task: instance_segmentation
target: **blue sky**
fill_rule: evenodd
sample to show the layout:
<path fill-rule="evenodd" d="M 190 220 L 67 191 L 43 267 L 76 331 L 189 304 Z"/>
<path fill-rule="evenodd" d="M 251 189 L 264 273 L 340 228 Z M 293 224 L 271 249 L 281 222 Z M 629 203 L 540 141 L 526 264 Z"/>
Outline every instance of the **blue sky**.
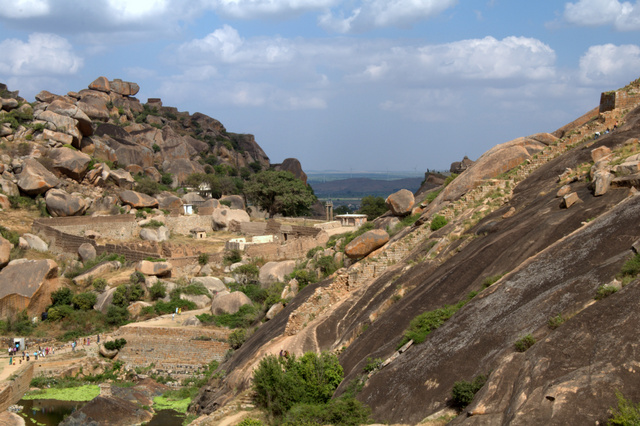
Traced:
<path fill-rule="evenodd" d="M 29 100 L 42 89 L 61 94 L 82 89 L 100 75 L 136 82 L 142 88 L 137 98 L 161 97 L 164 104 L 184 111 L 205 113 L 221 121 L 230 132 L 253 134 L 274 163 L 289 157 L 297 157 L 305 170 L 383 171 L 441 169 L 467 155 L 473 160 L 494 145 L 534 133 L 555 130 L 598 105 L 601 92 L 621 87 L 640 76 L 640 2 L 621 2 L 617 0 L 532 1 L 516 0 L 189 0 L 0 0 L 0 80 Z"/>

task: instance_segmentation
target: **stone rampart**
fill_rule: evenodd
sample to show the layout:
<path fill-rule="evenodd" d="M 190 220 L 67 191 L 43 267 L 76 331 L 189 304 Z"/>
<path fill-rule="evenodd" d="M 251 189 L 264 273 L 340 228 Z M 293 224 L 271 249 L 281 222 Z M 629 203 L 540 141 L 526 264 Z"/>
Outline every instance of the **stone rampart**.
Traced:
<path fill-rule="evenodd" d="M 206 232 L 213 232 L 212 221 L 211 216 L 201 215 L 189 215 L 187 216 L 179 216 L 175 217 L 169 216 L 165 216 L 165 223 L 171 232 L 184 235 L 189 235 L 191 230 L 195 228 L 204 228 Z"/>
<path fill-rule="evenodd" d="M 304 258 L 309 250 L 318 246 L 326 244 L 328 237 L 326 233 L 322 232 L 316 237 L 305 237 L 293 239 L 288 241 L 283 244 L 278 243 L 252 244 L 245 246 L 245 254 L 252 258 L 261 257 L 265 260 L 270 261 L 277 261 L 298 258 Z"/>
<path fill-rule="evenodd" d="M 29 390 L 30 383 L 33 377 L 34 369 L 34 363 L 29 363 L 17 371 L 14 376 L 14 379 L 0 384 L 0 411 L 5 411 L 10 406 L 16 403 L 21 399 L 25 392 Z"/>
<path fill-rule="evenodd" d="M 612 92 L 605 92 L 601 94 L 601 97 L 599 111 L 601 113 L 617 109 L 632 109 L 640 103 L 640 94 L 630 94 L 624 90 Z"/>
<path fill-rule="evenodd" d="M 174 377 L 181 378 L 196 374 L 213 360 L 222 362 L 227 351 L 230 347 L 226 340 L 231 331 L 224 329 L 213 329 L 178 327 L 150 327 L 126 326 L 121 328 L 114 334 L 114 338 L 123 338 L 128 342 L 120 351 L 116 359 L 131 367 L 148 367 L 153 364 L 156 371 L 170 374 Z"/>
<path fill-rule="evenodd" d="M 37 219 L 36 222 L 52 227 L 68 234 L 84 237 L 86 231 L 96 231 L 100 236 L 111 239 L 126 240 L 138 236 L 139 230 L 134 215 L 114 215 L 112 216 L 77 216 L 54 218 L 47 218 Z"/>

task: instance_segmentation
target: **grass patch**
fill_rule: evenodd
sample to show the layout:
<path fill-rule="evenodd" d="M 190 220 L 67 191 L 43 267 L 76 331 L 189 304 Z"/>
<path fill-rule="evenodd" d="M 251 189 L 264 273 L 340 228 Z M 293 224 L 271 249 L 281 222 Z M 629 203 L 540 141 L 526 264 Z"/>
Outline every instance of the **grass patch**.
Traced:
<path fill-rule="evenodd" d="M 26 400 L 43 399 L 49 399 L 63 401 L 89 401 L 91 400 L 100 394 L 100 389 L 98 385 L 85 385 L 81 386 L 68 388 L 51 388 L 27 392 L 22 398 Z"/>
<path fill-rule="evenodd" d="M 617 408 L 611 408 L 612 416 L 607 425 L 624 426 L 640 425 L 640 403 L 636 404 L 628 400 L 618 391 L 616 391 L 617 404 Z"/>
<path fill-rule="evenodd" d="M 516 351 L 520 352 L 524 352 L 534 345 L 536 341 L 534 337 L 530 334 L 528 334 L 518 339 L 515 343 L 515 347 Z"/>
<path fill-rule="evenodd" d="M 595 300 L 600 300 L 605 298 L 617 292 L 618 288 L 614 286 L 610 285 L 603 285 L 599 286 L 594 297 Z"/>
<path fill-rule="evenodd" d="M 399 348 L 411 340 L 418 344 L 424 342 L 429 334 L 438 328 L 474 297 L 476 296 L 477 292 L 471 292 L 465 299 L 454 305 L 446 305 L 442 308 L 437 309 L 423 313 L 415 317 L 411 322 L 409 327 L 405 332 L 403 337 L 397 347 Z"/>

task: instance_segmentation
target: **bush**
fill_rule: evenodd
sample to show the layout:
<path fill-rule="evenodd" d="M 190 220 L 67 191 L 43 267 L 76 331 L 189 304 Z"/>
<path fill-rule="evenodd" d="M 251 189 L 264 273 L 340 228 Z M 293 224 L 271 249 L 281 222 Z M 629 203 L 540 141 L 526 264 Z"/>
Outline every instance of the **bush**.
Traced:
<path fill-rule="evenodd" d="M 108 309 L 106 314 L 105 321 L 109 324 L 115 326 L 119 326 L 123 325 L 127 322 L 129 318 L 129 314 L 128 310 L 124 307 L 114 306 L 116 305 L 110 305 Z"/>
<path fill-rule="evenodd" d="M 565 322 L 565 320 L 560 313 L 558 315 L 549 319 L 547 324 L 550 329 L 555 329 L 557 328 Z"/>
<path fill-rule="evenodd" d="M 163 298 L 166 296 L 166 288 L 165 284 L 160 281 L 156 281 L 149 289 L 150 296 L 152 300 L 155 300 Z"/>
<path fill-rule="evenodd" d="M 452 404 L 461 409 L 470 404 L 476 394 L 484 385 L 487 379 L 485 375 L 480 375 L 475 377 L 472 382 L 462 381 L 455 382 L 452 391 Z"/>
<path fill-rule="evenodd" d="M 236 425 L 239 426 L 263 426 L 263 424 L 260 420 L 248 418 L 246 418 L 241 421 L 241 422 Z"/>
<path fill-rule="evenodd" d="M 600 300 L 605 298 L 612 294 L 616 293 L 618 290 L 618 288 L 614 286 L 610 285 L 602 285 L 598 287 L 596 294 L 594 298 L 596 300 Z"/>
<path fill-rule="evenodd" d="M 230 264 L 236 263 L 241 261 L 242 259 L 242 253 L 240 250 L 234 249 L 229 251 L 224 255 L 223 259 L 225 263 Z"/>
<path fill-rule="evenodd" d="M 325 352 L 319 355 L 309 352 L 297 360 L 295 356 L 281 357 L 269 355 L 262 359 L 254 372 L 253 387 L 256 404 L 267 411 L 271 416 L 280 417 L 287 413 L 297 403 L 312 404 L 324 404 L 329 401 L 334 391 L 343 379 L 343 370 L 339 363 L 336 355 Z"/>
<path fill-rule="evenodd" d="M 0 225 L 0 235 L 11 243 L 12 245 L 17 246 L 19 243 L 20 234 L 14 231 L 12 231 Z"/>
<path fill-rule="evenodd" d="M 354 398 L 345 397 L 341 397 L 330 401 L 326 404 L 297 404 L 291 408 L 284 418 L 283 425 L 288 426 L 297 426 L 301 425 L 306 426 L 319 425 L 352 426 L 357 426 L 369 423 L 370 410 L 359 401 Z"/>
<path fill-rule="evenodd" d="M 173 178 L 171 173 L 165 172 L 163 173 L 161 173 L 161 184 L 166 185 L 171 185 L 173 182 Z"/>
<path fill-rule="evenodd" d="M 640 425 L 640 403 L 636 404 L 624 398 L 624 396 L 618 391 L 616 391 L 616 396 L 618 404 L 616 408 L 611 408 L 612 416 L 608 423 L 609 425 L 622 426 Z"/>
<path fill-rule="evenodd" d="M 431 231 L 435 231 L 443 227 L 448 223 L 447 219 L 443 216 L 439 215 L 436 215 L 432 220 L 430 226 Z"/>
<path fill-rule="evenodd" d="M 64 287 L 51 293 L 51 298 L 53 307 L 54 306 L 67 305 L 71 305 L 73 296 L 72 292 L 68 287 Z"/>
<path fill-rule="evenodd" d="M 484 279 L 482 283 L 482 288 L 485 289 L 489 287 L 502 278 L 505 274 L 495 274 L 497 275 L 490 276 Z"/>
<path fill-rule="evenodd" d="M 380 358 L 373 359 L 369 357 L 367 359 L 367 363 L 363 369 L 363 372 L 366 374 L 374 371 L 379 369 L 381 367 L 383 360 Z"/>
<path fill-rule="evenodd" d="M 196 305 L 192 302 L 187 300 L 177 299 L 173 299 L 167 303 L 161 300 L 156 301 L 154 308 L 157 314 L 161 315 L 166 314 L 175 313 L 176 308 L 180 308 L 185 311 L 196 309 Z"/>
<path fill-rule="evenodd" d="M 304 269 L 296 269 L 289 275 L 289 279 L 296 279 L 299 286 L 299 290 L 301 290 L 308 285 L 317 282 L 316 274 L 308 270 Z"/>
<path fill-rule="evenodd" d="M 235 330 L 229 335 L 228 340 L 229 345 L 234 349 L 239 349 L 246 340 L 248 338 L 248 334 L 247 330 L 243 328 L 240 328 Z"/>
<path fill-rule="evenodd" d="M 123 284 L 117 287 L 116 291 L 114 293 L 112 301 L 113 305 L 126 308 L 130 302 L 141 300 L 144 296 L 144 290 L 139 283 L 127 285 Z"/>
<path fill-rule="evenodd" d="M 57 305 L 59 306 L 50 307 L 47 312 L 48 314 L 47 318 L 51 321 L 59 321 L 63 319 L 71 316 L 73 312 L 73 308 L 69 305 Z"/>
<path fill-rule="evenodd" d="M 248 328 L 252 323 L 258 319 L 259 311 L 252 305 L 247 304 L 240 307 L 237 313 L 231 314 L 227 313 L 215 316 L 207 314 L 198 315 L 197 318 L 204 323 L 211 323 L 221 327 L 238 328 Z"/>
<path fill-rule="evenodd" d="M 306 254 L 306 257 L 309 259 L 313 258 L 317 252 L 322 251 L 325 249 L 321 246 L 318 246 L 311 249 L 310 248 Z"/>
<path fill-rule="evenodd" d="M 97 278 L 93 280 L 92 285 L 96 291 L 101 292 L 102 292 L 106 289 L 107 283 L 106 279 L 102 278 Z"/>
<path fill-rule="evenodd" d="M 164 223 L 154 219 L 151 219 L 149 222 L 143 225 L 141 225 L 141 227 L 146 228 L 152 228 L 156 229 L 160 227 L 165 225 Z"/>
<path fill-rule="evenodd" d="M 320 269 L 324 277 L 328 276 L 334 272 L 338 269 L 338 265 L 333 257 L 334 256 L 322 256 L 315 262 L 316 266 Z"/>
<path fill-rule="evenodd" d="M 120 350 L 127 342 L 124 338 L 121 338 L 110 341 L 103 342 L 106 349 L 111 350 Z"/>
<path fill-rule="evenodd" d="M 518 339 L 515 343 L 515 347 L 518 352 L 524 352 L 534 345 L 536 341 L 534 337 L 530 334 L 528 334 Z"/>
<path fill-rule="evenodd" d="M 236 274 L 242 275 L 250 282 L 256 282 L 259 276 L 259 269 L 256 265 L 252 264 L 245 264 L 241 265 L 234 269 L 233 273 Z"/>
<path fill-rule="evenodd" d="M 200 253 L 198 256 L 198 264 L 203 266 L 207 264 L 209 261 L 209 255 L 206 253 Z"/>
<path fill-rule="evenodd" d="M 80 293 L 76 295 L 71 299 L 75 309 L 84 310 L 84 311 L 91 310 L 97 301 L 97 297 L 95 293 L 89 292 L 83 292 L 85 293 Z"/>
<path fill-rule="evenodd" d="M 623 277 L 627 276 L 628 277 L 634 277 L 640 274 L 640 252 L 634 256 L 634 257 L 627 261 L 625 263 L 622 268 L 620 273 Z"/>
<path fill-rule="evenodd" d="M 143 193 L 147 195 L 152 196 L 160 192 L 160 188 L 158 183 L 151 179 L 147 177 L 142 177 L 144 178 L 140 178 L 136 184 L 136 191 Z"/>

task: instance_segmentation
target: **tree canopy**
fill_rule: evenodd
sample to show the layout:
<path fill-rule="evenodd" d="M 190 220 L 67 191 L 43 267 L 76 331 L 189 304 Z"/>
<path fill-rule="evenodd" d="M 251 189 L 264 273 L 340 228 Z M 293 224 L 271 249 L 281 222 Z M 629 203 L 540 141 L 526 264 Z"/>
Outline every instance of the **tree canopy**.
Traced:
<path fill-rule="evenodd" d="M 366 214 L 369 221 L 374 219 L 385 213 L 388 209 L 385 202 L 384 198 L 380 197 L 368 196 L 364 196 L 361 201 L 361 206 L 359 210 L 359 214 Z"/>
<path fill-rule="evenodd" d="M 267 212 L 272 216 L 279 213 L 285 216 L 300 216 L 308 213 L 310 206 L 317 200 L 311 188 L 295 177 L 292 173 L 285 171 L 278 171 L 268 170 L 259 172 L 253 175 L 244 187 L 245 194 L 249 200 Z"/>

